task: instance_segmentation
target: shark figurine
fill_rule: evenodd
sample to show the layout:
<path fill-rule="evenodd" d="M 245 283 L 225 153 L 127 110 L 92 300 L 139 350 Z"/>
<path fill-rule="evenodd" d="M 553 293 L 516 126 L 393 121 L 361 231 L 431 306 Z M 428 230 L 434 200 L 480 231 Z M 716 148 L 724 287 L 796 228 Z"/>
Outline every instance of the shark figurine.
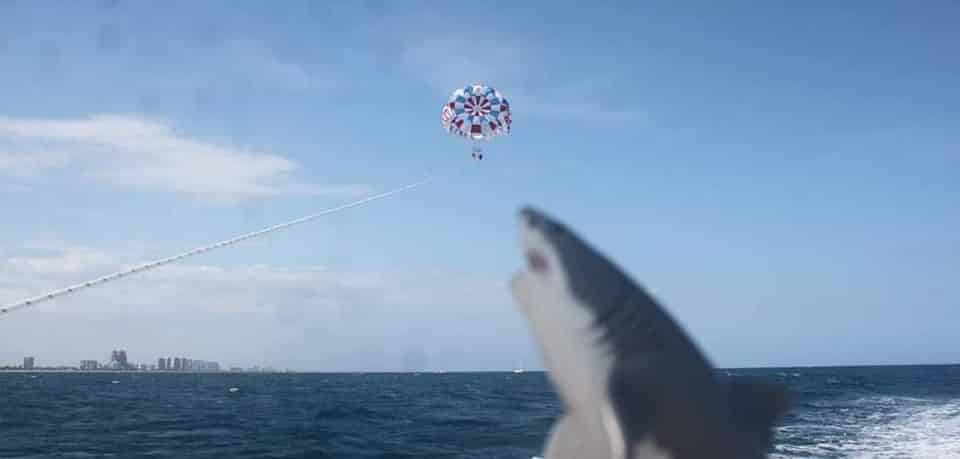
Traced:
<path fill-rule="evenodd" d="M 512 294 L 528 320 L 550 378 L 564 406 L 564 413 L 552 428 L 544 453 L 545 459 L 728 459 L 765 458 L 773 437 L 772 424 L 790 408 L 786 390 L 782 386 L 741 379 L 723 381 L 717 378 L 710 363 L 667 312 L 624 272 L 567 228 L 539 211 L 529 207 L 520 210 L 519 225 L 527 269 L 511 279 Z"/>

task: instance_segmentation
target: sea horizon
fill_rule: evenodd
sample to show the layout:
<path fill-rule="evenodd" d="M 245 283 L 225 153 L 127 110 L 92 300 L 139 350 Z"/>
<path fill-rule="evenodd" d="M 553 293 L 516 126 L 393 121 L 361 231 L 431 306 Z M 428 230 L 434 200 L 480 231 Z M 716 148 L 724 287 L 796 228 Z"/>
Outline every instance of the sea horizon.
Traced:
<path fill-rule="evenodd" d="M 516 373 L 517 368 L 503 369 L 453 370 L 434 369 L 420 370 L 295 370 L 291 369 L 263 370 L 254 370 L 244 369 L 240 371 L 223 370 L 215 371 L 144 370 L 138 369 L 125 370 L 121 369 L 105 369 L 89 370 L 65 368 L 37 368 L 33 369 L 13 368 L 0 368 L 0 373 L 94 373 L 98 374 L 109 373 L 134 373 L 138 374 L 147 373 L 170 374 L 266 374 L 279 373 L 348 375 L 353 374 L 409 374 L 432 373 L 467 374 L 502 373 Z M 771 370 L 785 369 L 844 369 L 877 368 L 944 367 L 960 366 L 960 362 L 953 363 L 906 363 L 884 364 L 846 364 L 766 366 L 715 367 L 714 371 Z M 522 373 L 546 373 L 546 369 L 538 369 L 522 368 Z"/>

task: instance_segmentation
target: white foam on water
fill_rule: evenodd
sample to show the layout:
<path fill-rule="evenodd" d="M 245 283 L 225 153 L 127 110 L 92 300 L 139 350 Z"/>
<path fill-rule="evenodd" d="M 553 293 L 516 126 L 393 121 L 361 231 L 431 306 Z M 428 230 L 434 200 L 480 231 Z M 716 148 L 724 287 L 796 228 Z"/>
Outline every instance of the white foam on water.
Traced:
<path fill-rule="evenodd" d="M 922 402 L 910 401 L 914 404 L 904 408 L 903 413 L 891 422 L 865 425 L 860 433 L 856 443 L 850 446 L 850 457 L 861 458 L 885 458 L 900 457 L 923 458 L 960 458 L 960 399 L 944 402 Z"/>
<path fill-rule="evenodd" d="M 960 458 L 960 399 L 948 400 L 933 400 L 904 397 L 867 397 L 853 401 L 848 407 L 836 407 L 827 419 L 806 419 L 797 424 L 778 428 L 778 438 L 793 436 L 809 438 L 813 443 L 800 445 L 778 444 L 775 448 L 776 452 L 770 455 L 770 459 L 782 459 L 800 457 L 839 457 L 863 459 L 876 458 Z"/>

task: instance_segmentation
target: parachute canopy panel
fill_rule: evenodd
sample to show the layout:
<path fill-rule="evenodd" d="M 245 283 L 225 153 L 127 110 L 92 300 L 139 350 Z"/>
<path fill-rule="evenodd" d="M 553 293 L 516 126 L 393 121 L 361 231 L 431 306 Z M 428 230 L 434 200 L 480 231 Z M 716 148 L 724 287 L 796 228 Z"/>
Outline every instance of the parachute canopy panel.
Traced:
<path fill-rule="evenodd" d="M 489 140 L 494 137 L 509 134 L 512 122 L 509 102 L 501 93 L 494 88 L 477 83 L 455 90 L 441 110 L 441 121 L 442 127 L 452 134 L 478 141 L 483 140 Z"/>

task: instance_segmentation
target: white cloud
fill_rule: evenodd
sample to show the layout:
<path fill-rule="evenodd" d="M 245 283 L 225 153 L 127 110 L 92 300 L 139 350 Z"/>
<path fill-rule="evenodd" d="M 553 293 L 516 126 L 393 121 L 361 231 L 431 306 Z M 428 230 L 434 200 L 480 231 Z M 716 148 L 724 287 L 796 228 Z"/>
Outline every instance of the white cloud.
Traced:
<path fill-rule="evenodd" d="M 288 194 L 330 195 L 360 195 L 370 191 L 367 187 L 358 185 L 322 186 L 298 181 L 294 176 L 297 166 L 295 162 L 277 155 L 193 139 L 177 132 L 166 123 L 138 116 L 99 115 L 76 119 L 29 119 L 0 117 L 0 175 L 28 178 L 52 169 L 67 168 L 90 179 L 122 188 L 150 191 L 177 192 L 212 201 L 232 201 Z"/>
<path fill-rule="evenodd" d="M 363 271 L 317 267 L 286 269 L 267 266 L 220 267 L 183 262 L 79 292 L 0 317 L 0 364 L 17 361 L 25 355 L 34 355 L 47 364 L 74 364 L 82 358 L 99 357 L 115 348 L 126 347 L 138 361 L 151 361 L 162 355 L 184 355 L 242 365 L 266 364 L 312 370 L 395 370 L 410 349 L 424 350 L 431 365 L 449 368 L 489 368 L 491 360 L 505 367 L 516 362 L 519 346 L 526 362 L 535 362 L 523 320 L 509 301 L 505 280 L 426 269 Z M 138 260 L 100 249 L 61 243 L 45 243 L 17 249 L 15 254 L 0 259 L 0 302 L 4 304 L 128 267 Z"/>
<path fill-rule="evenodd" d="M 53 153 L 47 154 L 32 154 L 20 151 L 4 151 L 0 150 L 0 173 L 16 178 L 32 178 L 39 172 L 48 169 L 65 166 L 69 159 L 62 154 Z"/>

